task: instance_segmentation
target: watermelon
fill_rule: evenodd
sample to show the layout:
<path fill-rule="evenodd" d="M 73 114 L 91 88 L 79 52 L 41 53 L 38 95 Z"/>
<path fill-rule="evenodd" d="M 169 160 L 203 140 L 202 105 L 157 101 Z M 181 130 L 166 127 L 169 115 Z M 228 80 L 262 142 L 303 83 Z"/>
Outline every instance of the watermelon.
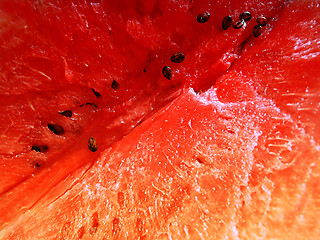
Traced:
<path fill-rule="evenodd" d="M 53 0 L 37 1 L 1 0 L 0 5 L 0 74 L 0 129 L 1 135 L 0 156 L 2 177 L 0 183 L 0 239 L 316 239 L 319 234 L 320 190 L 319 186 L 320 166 L 319 104 L 320 100 L 319 2 L 315 0 L 298 1 L 202 1 L 132 0 L 110 1 L 61 1 Z"/>

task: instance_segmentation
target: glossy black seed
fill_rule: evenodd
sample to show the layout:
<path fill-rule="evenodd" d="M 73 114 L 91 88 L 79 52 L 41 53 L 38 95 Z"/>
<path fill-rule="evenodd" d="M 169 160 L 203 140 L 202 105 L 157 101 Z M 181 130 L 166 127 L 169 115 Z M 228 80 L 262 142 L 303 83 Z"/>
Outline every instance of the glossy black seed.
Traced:
<path fill-rule="evenodd" d="M 96 97 L 99 98 L 101 97 L 101 94 L 93 89 L 91 89 Z"/>
<path fill-rule="evenodd" d="M 115 80 L 114 79 L 111 85 L 111 86 L 114 90 L 118 89 L 119 85 L 119 83 Z"/>
<path fill-rule="evenodd" d="M 232 23 L 232 18 L 229 14 L 228 16 L 226 16 L 223 18 L 222 25 L 223 30 L 226 30 L 231 27 Z"/>
<path fill-rule="evenodd" d="M 57 135 L 62 135 L 64 134 L 64 130 L 63 127 L 57 124 L 49 124 L 51 123 L 47 124 L 47 125 L 51 132 L 52 132 Z"/>
<path fill-rule="evenodd" d="M 40 145 L 36 144 L 38 145 L 33 145 L 31 149 L 32 151 L 41 152 L 47 152 L 49 148 L 48 146 L 44 145 Z"/>
<path fill-rule="evenodd" d="M 72 111 L 70 110 L 66 110 L 62 112 L 59 112 L 59 114 L 63 115 L 63 116 L 71 118 L 72 116 Z"/>
<path fill-rule="evenodd" d="M 204 13 L 200 13 L 197 17 L 197 21 L 200 23 L 204 23 L 208 21 L 210 17 L 210 13 L 208 12 L 202 12 Z"/>
<path fill-rule="evenodd" d="M 244 21 L 242 18 L 240 21 L 236 22 L 233 23 L 233 28 L 236 29 L 241 29 L 239 28 L 243 27 L 244 23 Z"/>
<path fill-rule="evenodd" d="M 91 137 L 90 137 L 88 141 L 88 147 L 90 151 L 95 152 L 97 151 L 98 147 L 98 145 L 95 139 Z"/>
<path fill-rule="evenodd" d="M 184 53 L 179 52 L 175 53 L 173 56 L 172 54 L 171 61 L 175 63 L 180 63 L 184 61 L 185 57 L 185 55 L 183 54 Z"/>
<path fill-rule="evenodd" d="M 242 19 L 246 22 L 248 22 L 252 17 L 250 12 L 244 12 L 240 14 L 239 17 L 240 21 Z"/>
<path fill-rule="evenodd" d="M 266 26 L 267 24 L 267 19 L 266 18 L 261 16 L 262 17 L 258 17 L 256 20 L 257 24 L 261 26 Z"/>
<path fill-rule="evenodd" d="M 162 72 L 164 76 L 165 77 L 170 80 L 171 80 L 172 76 L 172 70 L 169 66 L 165 66 L 162 70 Z"/>
<path fill-rule="evenodd" d="M 253 36 L 256 37 L 260 36 L 262 32 L 262 26 L 258 25 L 256 25 L 253 29 Z"/>

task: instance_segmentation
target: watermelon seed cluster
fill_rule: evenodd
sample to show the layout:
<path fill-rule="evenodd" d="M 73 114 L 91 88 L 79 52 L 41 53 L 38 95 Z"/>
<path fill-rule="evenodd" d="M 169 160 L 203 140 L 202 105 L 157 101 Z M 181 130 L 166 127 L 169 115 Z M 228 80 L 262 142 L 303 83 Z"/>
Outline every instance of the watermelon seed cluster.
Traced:
<path fill-rule="evenodd" d="M 65 130 L 64 127 L 59 124 L 52 122 L 50 122 L 46 124 L 47 129 L 52 133 L 57 136 L 61 136 L 65 134 Z M 39 153 L 47 153 L 49 150 L 49 146 L 41 143 L 35 143 L 31 146 L 30 150 Z M 88 147 L 90 151 L 94 152 L 98 150 L 98 145 L 95 139 L 91 137 L 88 141 Z M 73 111 L 70 109 L 66 110 L 57 112 L 60 115 L 67 118 L 72 118 L 73 116 Z M 98 107 L 95 103 L 89 102 L 86 103 L 78 105 L 80 107 L 89 106 L 93 108 L 97 108 Z M 91 89 L 91 90 L 95 96 L 99 99 L 103 97 L 102 96 L 99 92 L 92 88 Z M 119 85 L 119 83 L 118 82 L 114 80 L 111 85 L 111 86 L 114 90 L 118 89 Z M 33 166 L 38 168 L 35 163 Z"/>
<path fill-rule="evenodd" d="M 256 37 L 260 36 L 262 32 L 262 28 L 267 25 L 267 19 L 265 17 L 261 16 L 256 19 L 257 25 L 255 25 L 255 27 L 253 29 L 253 36 Z"/>
<path fill-rule="evenodd" d="M 185 59 L 185 55 L 183 53 L 179 52 L 176 53 L 171 56 L 171 61 L 174 63 L 180 63 L 184 61 Z M 162 70 L 162 72 L 163 76 L 167 78 L 169 80 L 173 79 L 172 78 L 173 74 L 172 68 L 168 66 L 164 66 Z"/>
<path fill-rule="evenodd" d="M 243 27 L 245 23 L 251 20 L 252 16 L 250 12 L 246 11 L 247 12 L 244 12 L 239 15 L 239 21 L 236 21 L 232 23 L 232 16 L 230 15 L 225 16 L 222 21 L 222 29 L 225 30 L 226 30 L 231 27 L 232 24 L 233 28 L 235 29 L 239 29 Z M 256 37 L 260 36 L 262 32 L 263 28 L 263 27 L 267 25 L 267 20 L 265 17 L 261 16 L 257 18 L 256 19 L 257 25 L 254 26 L 253 31 L 253 36 Z"/>

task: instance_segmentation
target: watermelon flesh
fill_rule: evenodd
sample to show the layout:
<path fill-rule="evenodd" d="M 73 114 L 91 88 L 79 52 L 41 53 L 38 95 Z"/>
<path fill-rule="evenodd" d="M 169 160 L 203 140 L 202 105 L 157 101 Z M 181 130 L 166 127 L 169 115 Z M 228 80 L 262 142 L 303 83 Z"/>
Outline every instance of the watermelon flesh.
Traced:
<path fill-rule="evenodd" d="M 1 127 L 2 137 L 3 169 L 7 176 L 1 180 L 0 192 L 5 193 L 40 170 L 37 166 L 48 167 L 58 159 L 57 155 L 66 155 L 66 151 L 80 139 L 84 139 L 78 146 L 83 145 L 92 134 L 91 128 L 101 129 L 93 120 L 100 122 L 101 117 L 106 123 L 99 123 L 106 131 L 99 131 L 100 136 L 95 136 L 100 146 L 99 150 L 106 148 L 126 134 L 146 116 L 178 95 L 182 87 L 194 87 L 196 91 L 205 90 L 214 83 L 215 79 L 227 71 L 236 56 L 240 44 L 251 35 L 250 22 L 246 29 L 238 31 L 231 29 L 232 33 L 222 31 L 221 20 L 229 12 L 225 11 L 211 17 L 212 24 L 200 25 L 194 20 L 201 10 L 221 9 L 223 2 L 207 3 L 200 1 L 189 6 L 189 3 L 168 3 L 156 1 L 149 5 L 141 1 L 131 2 L 123 2 L 119 5 L 110 2 L 69 4 L 65 3 L 49 2 L 42 4 L 38 2 L 3 1 L 1 7 L 6 14 L 7 21 L 3 23 L 1 65 L 2 123 Z M 236 2 L 230 4 L 230 11 L 236 16 L 243 8 L 249 8 L 257 14 L 270 15 L 274 9 L 281 9 L 285 6 L 279 1 L 267 2 L 256 10 L 254 6 L 258 3 L 249 1 L 241 4 Z M 180 50 L 189 56 L 182 64 L 175 64 L 176 69 L 172 81 L 164 81 L 161 70 L 173 53 Z M 93 160 L 98 156 L 88 153 L 74 162 L 68 161 L 73 169 Z M 47 127 L 48 123 L 58 124 L 66 130 L 64 135 L 56 137 Z M 46 145 L 50 150 L 45 154 L 39 154 L 29 150 L 35 145 Z M 70 119 L 57 113 L 72 109 L 74 117 Z M 19 117 L 10 117 L 13 109 L 19 109 Z M 111 86 L 113 81 L 117 81 L 120 85 L 115 91 Z M 5 163 L 12 158 L 17 159 L 8 166 Z M 141 22 L 145 24 L 143 33 L 139 29 Z M 97 99 L 92 89 L 103 96 Z M 68 174 L 71 170 L 67 167 L 62 175 Z M 121 120 L 125 118 L 130 118 L 133 112 L 132 120 Z M 85 103 L 93 103 L 96 108 Z M 159 14 L 154 16 L 156 8 Z M 114 130 L 115 124 L 120 130 Z M 79 147 L 76 151 L 85 151 Z M 173 25 L 172 19 L 177 20 Z M 95 116 L 98 111 L 100 116 Z"/>
<path fill-rule="evenodd" d="M 199 26 L 195 19 L 199 12 L 220 9 L 227 3 L 179 3 L 157 1 L 153 4 L 141 2 L 113 3 L 106 2 L 74 5 L 44 4 L 34 3 L 35 8 L 16 2 L 2 1 L 3 18 L 16 19 L 18 13 L 23 16 L 18 20 L 31 26 L 31 31 L 12 32 L 17 26 L 9 21 L 3 23 L 1 46 L 3 83 L 1 93 L 3 118 L 1 153 L 3 157 L 2 171 L 6 176 L 1 183 L 1 237 L 5 239 L 105 239 L 141 238 L 146 239 L 222 239 L 226 238 L 239 239 L 315 239 L 319 232 L 318 212 L 320 207 L 319 171 L 319 134 L 317 123 L 319 112 L 319 63 L 317 34 L 311 36 L 307 30 L 311 27 L 316 34 L 320 29 L 316 24 L 319 14 L 316 1 L 283 3 L 275 2 L 258 5 L 255 1 L 229 3 L 229 11 L 213 14 L 207 24 Z M 228 14 L 237 15 L 247 8 L 256 16 L 261 14 L 272 18 L 259 38 L 252 38 L 253 19 L 241 30 L 221 31 L 221 19 Z M 101 34 L 101 24 L 94 19 L 89 34 L 83 30 L 84 18 L 93 16 L 86 11 L 92 11 L 118 21 L 119 26 L 109 26 L 111 33 L 119 31 L 113 41 L 103 35 L 93 43 L 87 37 Z M 63 125 L 67 135 L 55 136 L 46 127 L 49 120 Z M 37 154 L 29 149 L 35 141 L 42 144 L 47 138 L 50 152 Z M 172 53 L 179 50 L 187 56 L 185 61 L 179 65 L 168 62 Z M 168 82 L 161 74 L 161 68 L 168 63 L 174 68 L 174 78 Z M 40 52 L 26 46 L 27 41 L 17 45 L 7 41 L 17 41 L 16 34 L 22 39 L 32 38 Z M 99 152 L 93 153 L 86 148 L 89 136 L 97 137 Z M 48 56 L 62 65 L 50 73 L 44 71 Z M 71 108 L 76 117 L 70 119 L 57 113 Z M 74 46 L 67 41 L 71 30 L 77 33 L 70 39 L 81 38 Z M 57 24 L 59 11 L 69 20 L 67 24 Z M 105 57 L 97 66 L 95 52 L 104 51 Z M 48 23 L 62 27 L 54 31 L 44 31 Z M 30 165 L 35 157 L 44 166 L 37 169 Z M 109 88 L 114 78 L 120 83 L 118 91 Z M 7 120 L 14 108 L 22 117 Z M 38 57 L 28 61 L 29 56 L 46 53 L 37 66 Z M 106 39 L 111 47 L 101 48 L 99 42 Z M 25 77 L 39 80 L 26 85 Z M 290 24 L 294 19 L 301 19 L 300 24 Z M 89 69 L 78 65 L 88 61 Z M 292 26 L 289 35 L 285 35 L 288 25 Z M 97 98 L 92 88 L 103 96 Z M 11 70 L 28 71 L 19 74 Z M 49 89 L 45 94 L 38 89 Z"/>

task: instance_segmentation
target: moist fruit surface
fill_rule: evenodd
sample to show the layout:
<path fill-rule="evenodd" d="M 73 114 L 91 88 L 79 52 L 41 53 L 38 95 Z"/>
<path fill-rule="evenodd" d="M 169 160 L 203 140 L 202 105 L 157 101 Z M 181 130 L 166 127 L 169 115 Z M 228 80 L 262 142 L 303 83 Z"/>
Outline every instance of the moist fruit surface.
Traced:
<path fill-rule="evenodd" d="M 318 1 L 141 1 L 0 1 L 0 140 L 0 169 L 2 176 L 0 183 L 0 239 L 316 239 L 319 234 L 320 191 L 319 186 L 319 117 L 320 87 L 319 26 L 320 14 Z"/>

